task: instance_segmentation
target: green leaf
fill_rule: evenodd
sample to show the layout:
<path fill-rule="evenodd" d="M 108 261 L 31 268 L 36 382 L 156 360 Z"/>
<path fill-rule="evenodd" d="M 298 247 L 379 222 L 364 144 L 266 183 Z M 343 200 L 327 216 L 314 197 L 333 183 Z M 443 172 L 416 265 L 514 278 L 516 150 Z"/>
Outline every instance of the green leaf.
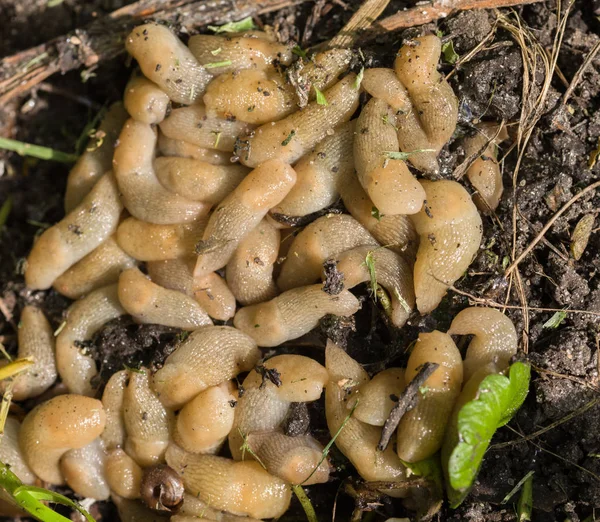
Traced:
<path fill-rule="evenodd" d="M 558 328 L 567 317 L 567 312 L 563 310 L 554 313 L 550 318 L 550 319 L 543 324 L 543 328 L 550 329 L 554 329 Z"/>
<path fill-rule="evenodd" d="M 294 136 L 295 136 L 296 132 L 295 130 L 291 130 L 287 137 L 281 143 L 282 146 L 286 146 L 290 143 Z"/>
<path fill-rule="evenodd" d="M 355 90 L 359 90 L 364 76 L 364 67 L 361 67 L 361 68 L 357 76 L 353 85 L 353 87 Z"/>
<path fill-rule="evenodd" d="M 379 210 L 376 206 L 372 206 L 371 212 L 371 216 L 375 218 L 378 221 L 380 221 L 383 216 L 381 215 Z"/>
<path fill-rule="evenodd" d="M 55 492 L 32 486 L 23 485 L 17 476 L 11 472 L 8 465 L 0 463 L 0 485 L 14 500 L 19 507 L 30 514 L 33 517 L 43 522 L 71 522 L 69 518 L 64 517 L 41 502 L 42 501 L 47 501 L 64 505 L 72 508 L 78 511 L 85 517 L 88 522 L 95 522 L 92 516 L 77 503 Z"/>
<path fill-rule="evenodd" d="M 510 368 L 508 377 L 500 374 L 492 374 L 485 377 L 479 385 L 475 398 L 465 404 L 458 413 L 456 445 L 452 450 L 447 464 L 449 481 L 448 491 L 451 507 L 456 508 L 466 496 L 478 473 L 485 453 L 497 428 L 506 424 L 522 404 L 528 392 L 530 377 L 530 365 L 516 361 Z"/>
<path fill-rule="evenodd" d="M 369 273 L 371 289 L 374 295 L 377 295 L 377 290 L 378 286 L 376 273 L 375 262 L 373 255 L 375 253 L 372 251 L 368 251 L 365 258 L 365 263 Z"/>
<path fill-rule="evenodd" d="M 216 33 L 230 33 L 241 32 L 251 30 L 255 28 L 254 21 L 253 23 L 252 17 L 248 17 L 236 22 L 230 22 L 225 24 L 221 26 L 208 26 L 208 29 Z"/>
<path fill-rule="evenodd" d="M 411 155 L 424 152 L 435 152 L 435 149 L 420 149 L 412 151 L 406 152 L 384 151 L 383 154 L 389 159 L 406 161 Z"/>
<path fill-rule="evenodd" d="M 318 105 L 320 105 L 327 106 L 328 104 L 327 100 L 324 94 L 314 85 L 313 85 L 316 95 L 316 101 Z"/>
<path fill-rule="evenodd" d="M 210 63 L 204 64 L 205 69 L 210 69 L 215 68 L 224 67 L 232 65 L 232 61 L 230 60 L 225 60 L 223 61 Z"/>
<path fill-rule="evenodd" d="M 300 46 L 297 45 L 292 48 L 292 53 L 304 59 L 307 59 L 307 52 L 300 47 Z"/>
<path fill-rule="evenodd" d="M 442 45 L 442 53 L 445 62 L 450 64 L 454 64 L 458 61 L 460 57 L 455 51 L 453 46 L 453 42 L 450 40 Z"/>

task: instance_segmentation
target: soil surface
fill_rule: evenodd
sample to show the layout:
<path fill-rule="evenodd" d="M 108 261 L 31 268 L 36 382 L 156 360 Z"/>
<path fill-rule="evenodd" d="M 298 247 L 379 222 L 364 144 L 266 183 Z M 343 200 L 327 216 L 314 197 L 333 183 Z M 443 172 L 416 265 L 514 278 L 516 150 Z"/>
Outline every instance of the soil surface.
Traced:
<path fill-rule="evenodd" d="M 590 157 L 600 144 L 600 54 L 588 67 L 565 104 L 561 98 L 591 49 L 600 41 L 599 6 L 592 0 L 577 0 L 571 10 L 553 78 L 540 119 L 523 154 L 518 177 L 513 180 L 519 149 L 509 147 L 517 139 L 523 99 L 523 59 L 521 50 L 507 30 L 500 28 L 482 51 L 458 69 L 450 80 L 461 102 L 461 120 L 454 138 L 442 153 L 442 177 L 450 179 L 464 158 L 459 138 L 471 132 L 476 120 L 509 121 L 511 140 L 503 144 L 505 193 L 495 215 L 484 217 L 485 234 L 478 257 L 455 287 L 462 293 L 450 292 L 438 309 L 427 317 L 414 316 L 400 332 L 390 327 L 364 287 L 360 290 L 364 308 L 353 321 L 324 320 L 319 331 L 282 350 L 307 354 L 322 361 L 325 335 L 347 346 L 348 351 L 371 372 L 406 362 L 406 350 L 421 330 L 446 329 L 457 312 L 470 304 L 469 293 L 481 302 L 509 304 L 508 313 L 522 336 L 521 349 L 534 366 L 530 395 L 512 422 L 497 432 L 472 493 L 457 511 L 444 507 L 434 519 L 442 521 L 517 521 L 515 506 L 519 493 L 503 504 L 503 499 L 528 472 L 533 471 L 534 521 L 590 521 L 600 517 L 600 413 L 598 345 L 600 341 L 600 236 L 595 229 L 580 260 L 570 254 L 571 235 L 581 217 L 597 214 L 600 196 L 593 191 L 581 198 L 559 218 L 509 281 L 503 275 L 513 253 L 523 251 L 557 210 L 600 176 L 600 163 L 591 166 Z M 13 207 L 0 233 L 0 339 L 10 353 L 16 353 L 16 330 L 22 306 L 31 302 L 42 306 L 55 327 L 61 324 L 69 301 L 53 291 L 32 293 L 23 286 L 22 265 L 36 235 L 63 216 L 62 199 L 69 165 L 26 158 L 0 150 L 0 206 L 10 197 Z M 49 78 L 40 88 L 0 108 L 0 135 L 73 153 L 84 129 L 101 107 L 119 98 L 129 74 L 125 58 L 102 65 L 83 81 L 79 72 Z M 19 0 L 0 0 L 0 57 L 28 48 L 79 26 L 126 3 L 118 0 Z M 177 339 L 178 332 L 155 326 L 137 326 L 127 319 L 111 322 L 92 342 L 104 378 L 124 365 L 160 364 Z M 364 47 L 377 65 L 389 66 L 402 40 L 423 32 L 440 31 L 462 58 L 486 37 L 497 20 L 494 11 L 469 11 L 430 25 L 379 37 Z M 329 39 L 347 21 L 359 1 L 318 0 L 262 19 L 275 26 L 283 39 L 295 39 L 304 47 Z M 356 502 L 347 491 L 362 489 L 350 464 L 334 447 L 331 454 L 335 471 L 329 484 L 306 489 L 321 520 L 349 521 Z M 515 9 L 544 48 L 551 50 L 557 25 L 556 1 L 548 1 Z M 325 443 L 331 438 L 325 427 L 322 401 L 296 409 L 286 428 L 291 433 L 309 430 Z M 363 520 L 371 521 L 411 515 L 398 500 L 362 496 Z M 282 520 L 304 520 L 303 512 L 296 500 Z M 107 521 L 117 516 L 105 506 L 93 506 L 94 515 Z M 544 75 L 537 63 L 531 88 L 538 93 Z M 541 309 L 565 309 L 565 320 L 546 325 L 554 312 Z M 386 14 L 413 3 L 392 0 Z M 554 427 L 528 440 L 520 439 L 554 423 Z M 442 70 L 448 74 L 455 66 L 445 62 Z"/>

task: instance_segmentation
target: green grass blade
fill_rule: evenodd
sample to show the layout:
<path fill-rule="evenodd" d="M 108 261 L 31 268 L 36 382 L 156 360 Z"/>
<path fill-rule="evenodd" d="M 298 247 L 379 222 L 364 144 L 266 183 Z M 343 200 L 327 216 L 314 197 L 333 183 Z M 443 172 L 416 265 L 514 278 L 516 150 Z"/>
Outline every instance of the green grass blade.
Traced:
<path fill-rule="evenodd" d="M 303 488 L 299 485 L 293 485 L 292 489 L 302 506 L 309 522 L 318 522 L 317 516 L 313 506 L 311 502 Z"/>
<path fill-rule="evenodd" d="M 15 140 L 0 137 L 0 148 L 16 152 L 20 155 L 33 157 L 44 160 L 50 160 L 65 163 L 73 163 L 78 159 L 77 155 L 54 150 L 50 148 L 27 143 Z"/>
<path fill-rule="evenodd" d="M 0 230 L 4 226 L 9 216 L 12 209 L 12 204 L 13 200 L 11 195 L 9 195 L 0 208 Z"/>

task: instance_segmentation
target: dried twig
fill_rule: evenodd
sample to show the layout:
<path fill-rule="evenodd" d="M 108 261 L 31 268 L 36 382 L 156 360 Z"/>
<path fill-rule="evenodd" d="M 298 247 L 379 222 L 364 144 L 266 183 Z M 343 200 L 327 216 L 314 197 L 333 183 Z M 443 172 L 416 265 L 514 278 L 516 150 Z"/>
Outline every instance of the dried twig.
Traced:
<path fill-rule="evenodd" d="M 458 11 L 473 9 L 488 9 L 508 7 L 524 4 L 530 4 L 539 2 L 543 0 L 456 0 L 452 1 L 444 0 L 435 0 L 429 5 L 417 5 L 416 7 L 399 12 L 382 20 L 379 24 L 385 31 L 393 31 L 402 28 L 410 27 L 425 24 L 441 18 L 445 18 Z"/>
<path fill-rule="evenodd" d="M 383 427 L 381 437 L 377 449 L 384 452 L 389 443 L 391 437 L 397 428 L 400 421 L 405 414 L 416 406 L 421 388 L 424 383 L 439 366 L 437 363 L 427 362 L 421 366 L 419 371 L 402 393 L 398 401 L 391 411 Z"/>
<path fill-rule="evenodd" d="M 335 47 L 347 48 L 352 46 L 362 32 L 370 28 L 373 23 L 381 14 L 388 5 L 389 0 L 366 0 L 355 13 L 348 22 L 328 44 L 328 47 L 334 48 Z"/>
<path fill-rule="evenodd" d="M 589 53 L 584 61 L 574 76 L 572 80 L 564 94 L 561 100 L 563 105 L 565 105 L 572 94 L 573 91 L 580 81 L 583 75 L 596 56 L 600 49 L 600 42 L 598 42 L 592 49 Z"/>
<path fill-rule="evenodd" d="M 595 190 L 600 186 L 600 181 L 593 183 L 571 198 L 568 202 L 564 204 L 562 208 L 553 215 L 528 246 L 507 269 L 504 276 L 508 276 L 518 265 L 535 247 L 540 241 L 558 218 L 577 201 L 586 194 Z"/>
<path fill-rule="evenodd" d="M 5 58 L 0 63 L 0 104 L 5 103 L 13 97 L 23 93 L 57 72 L 65 73 L 83 66 L 92 67 L 103 61 L 113 58 L 125 52 L 124 39 L 132 28 L 147 19 L 152 19 L 174 24 L 186 31 L 190 32 L 203 25 L 223 23 L 273 11 L 292 5 L 300 4 L 308 0 L 139 0 L 95 21 L 84 27 L 40 45 Z"/>

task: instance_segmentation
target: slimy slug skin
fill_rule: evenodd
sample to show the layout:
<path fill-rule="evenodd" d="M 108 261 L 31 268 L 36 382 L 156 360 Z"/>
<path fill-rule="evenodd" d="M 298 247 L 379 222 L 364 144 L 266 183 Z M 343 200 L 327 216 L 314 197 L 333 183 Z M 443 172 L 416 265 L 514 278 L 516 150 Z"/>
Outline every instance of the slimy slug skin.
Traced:
<path fill-rule="evenodd" d="M 122 199 L 127 210 L 139 220 L 157 224 L 172 224 L 190 222 L 207 213 L 211 206 L 185 198 L 169 191 L 162 186 L 156 176 L 153 165 L 157 138 L 156 131 L 151 125 L 130 119 L 125 124 L 119 138 L 119 145 L 116 149 L 113 160 L 113 167 Z"/>
<path fill-rule="evenodd" d="M 236 309 L 236 300 L 226 281 L 217 272 L 213 272 L 206 275 L 193 279 L 193 296 L 196 301 L 206 312 L 211 318 L 221 321 L 227 321 L 234 317 Z"/>
<path fill-rule="evenodd" d="M 398 214 L 394 215 L 382 215 L 362 187 L 356 176 L 349 176 L 341 185 L 340 190 L 342 199 L 347 210 L 380 244 L 404 257 L 409 264 L 413 265 L 414 263 L 419 243 L 419 237 L 411 220 L 408 216 Z"/>
<path fill-rule="evenodd" d="M 180 139 L 169 138 L 159 129 L 157 147 L 161 156 L 173 156 L 194 159 L 204 161 L 213 165 L 230 165 L 230 158 L 231 154 L 226 152 L 213 149 L 204 148 L 192 143 L 189 143 Z"/>
<path fill-rule="evenodd" d="M 272 158 L 276 158 L 291 164 L 298 160 L 331 132 L 340 124 L 349 121 L 358 106 L 359 96 L 359 90 L 354 87 L 356 75 L 350 74 L 323 93 L 327 100 L 327 105 L 321 105 L 316 102 L 311 102 L 304 110 L 296 112 L 275 123 L 267 123 L 254 130 L 246 143 L 239 142 L 236 154 L 244 165 L 255 167 Z"/>
<path fill-rule="evenodd" d="M 439 37 L 432 35 L 426 35 L 407 42 L 399 49 L 394 65 L 396 74 L 407 90 L 419 121 L 431 144 L 438 152 L 451 137 L 456 127 L 458 112 L 458 101 L 452 89 L 446 80 L 436 69 L 440 58 L 442 42 Z"/>
<path fill-rule="evenodd" d="M 209 81 L 213 76 L 199 63 L 190 51 L 179 39 L 175 34 L 166 27 L 155 23 L 147 23 L 133 29 L 125 41 L 126 50 L 136 59 L 144 75 L 168 95 L 171 101 L 182 104 L 189 105 L 201 98 Z"/>
<path fill-rule="evenodd" d="M 402 257 L 394 252 L 383 247 L 375 248 L 367 246 L 362 246 L 342 253 L 332 258 L 337 263 L 337 270 L 344 275 L 344 287 L 349 289 L 361 283 L 371 281 L 371 270 L 374 270 L 377 281 L 387 292 L 391 301 L 391 311 L 390 318 L 395 327 L 400 328 L 406 323 L 414 307 L 415 300 L 411 267 Z M 367 265 L 367 255 L 370 259 L 371 269 Z"/>
<path fill-rule="evenodd" d="M 280 160 L 275 159 L 266 161 L 249 173 L 244 179 L 215 209 L 211 215 L 202 240 L 196 247 L 198 258 L 193 277 L 200 277 L 226 266 L 242 240 L 257 226 L 271 208 L 278 204 L 288 193 L 296 181 L 296 174 L 292 167 Z"/>
<path fill-rule="evenodd" d="M 282 202 L 271 210 L 272 215 L 280 214 L 286 216 L 304 216 L 326 208 L 338 200 L 340 192 L 340 186 L 345 183 L 348 177 L 354 175 L 353 144 L 356 121 L 352 121 L 341 125 L 335 129 L 332 135 L 326 137 L 308 154 L 302 157 L 294 166 L 297 176 L 297 182 Z"/>
<path fill-rule="evenodd" d="M 353 416 L 348 418 L 349 411 L 347 407 L 348 401 L 354 400 L 358 389 L 369 381 L 368 375 L 358 363 L 351 358 L 339 347 L 328 340 L 326 351 L 326 367 L 329 373 L 329 380 L 326 390 L 326 400 L 325 405 L 328 428 L 332 437 L 339 432 L 335 442 L 339 450 L 349 459 L 363 479 L 367 481 L 386 481 L 390 482 L 401 481 L 406 477 L 406 469 L 396 454 L 391 443 L 383 453 L 377 449 L 381 434 L 381 428 L 364 423 Z M 343 430 L 340 427 L 345 423 Z"/>
<path fill-rule="evenodd" d="M 295 93 L 286 82 L 284 75 L 276 69 L 247 69 L 242 71 L 224 74 L 215 78 L 208 86 L 203 99 L 208 113 L 215 114 L 220 118 L 234 118 L 239 121 L 254 125 L 260 125 L 279 120 L 295 111 L 297 107 Z"/>
<path fill-rule="evenodd" d="M 136 266 L 136 260 L 119 247 L 115 234 L 105 241 L 89 254 L 75 264 L 54 281 L 53 287 L 61 294 L 72 299 L 79 299 L 92 291 L 102 287 L 116 283 L 122 271 Z"/>
<path fill-rule="evenodd" d="M 422 365 L 428 362 L 437 363 L 439 366 L 425 382 L 421 388 L 416 406 L 402 417 L 398 426 L 397 437 L 397 454 L 404 462 L 417 462 L 431 456 L 440 449 L 449 419 L 463 382 L 463 366 L 460 352 L 449 335 L 438 331 L 427 333 L 421 333 L 407 363 L 405 378 L 407 386 L 417 374 Z"/>
<path fill-rule="evenodd" d="M 234 119 L 221 118 L 214 114 L 208 112 L 203 105 L 193 105 L 188 107 L 183 107 L 172 110 L 168 117 L 160 125 L 160 130 L 168 138 L 180 140 L 207 149 L 214 149 L 225 152 L 232 152 L 237 138 L 252 130 L 254 126 L 248 123 Z"/>
<path fill-rule="evenodd" d="M 136 499 L 140 497 L 140 487 L 142 479 L 143 469 L 123 450 L 118 448 L 110 451 L 106 458 L 104 472 L 111 491 L 115 493 L 119 496 L 128 499 Z"/>
<path fill-rule="evenodd" d="M 295 288 L 286 291 L 270 301 L 244 307 L 237 312 L 234 318 L 234 326 L 253 338 L 260 347 L 273 347 L 302 336 L 317 326 L 320 320 L 327 314 L 332 314 L 345 317 L 353 315 L 361 307 L 358 301 L 348 290 L 342 290 L 338 295 L 331 295 L 325 292 L 321 284 L 317 284 Z"/>
<path fill-rule="evenodd" d="M 183 197 L 211 205 L 218 203 L 224 199 L 231 191 L 235 189 L 250 171 L 248 168 L 239 165 L 217 166 L 210 163 L 190 158 L 170 157 L 160 157 L 155 160 L 154 165 L 156 174 L 161 184 L 167 189 Z"/>
<path fill-rule="evenodd" d="M 154 124 L 160 123 L 164 119 L 169 108 L 170 101 L 168 95 L 157 86 L 157 85 L 141 75 L 134 73 L 126 86 L 124 96 L 124 107 L 132 118 L 143 123 Z"/>
<path fill-rule="evenodd" d="M 139 261 L 164 261 L 193 255 L 196 243 L 201 239 L 208 222 L 208 216 L 201 216 L 196 220 L 188 223 L 172 224 L 152 224 L 130 216 L 121 222 L 117 230 L 116 238 L 119 245 L 128 255 Z"/>
<path fill-rule="evenodd" d="M 228 286 L 238 302 L 243 305 L 251 305 L 270 300 L 278 294 L 278 289 L 274 281 L 273 270 L 278 257 L 281 236 L 280 231 L 264 218 L 246 237 L 242 239 L 226 266 L 226 280 Z"/>
<path fill-rule="evenodd" d="M 64 454 L 61 460 L 60 465 L 61 471 L 68 486 L 77 494 L 87 498 L 92 498 L 98 500 L 106 500 L 110 497 L 110 492 L 105 473 L 105 467 L 106 453 L 102 439 L 99 437 L 89 444 L 81 448 L 73 449 Z"/>
<path fill-rule="evenodd" d="M 439 181 L 421 181 L 426 193 L 426 203 L 423 210 L 411 217 L 416 230 L 420 237 L 420 243 L 414 268 L 414 279 L 417 308 L 421 314 L 429 313 L 437 307 L 451 285 L 461 277 L 473 260 L 479 248 L 482 236 L 482 220 L 468 192 L 457 182 L 445 180 Z"/>
<path fill-rule="evenodd" d="M 344 214 L 338 215 L 330 214 L 317 219 L 301 231 L 294 239 L 287 254 L 277 281 L 280 290 L 287 290 L 313 283 L 319 279 L 323 264 L 327 259 L 347 250 L 360 246 L 367 245 L 377 247 L 378 243 L 365 228 L 352 217 Z"/>
<path fill-rule="evenodd" d="M 99 126 L 95 137 L 91 138 L 84 151 L 69 173 L 67 181 L 67 186 L 65 196 L 65 212 L 69 213 L 80 204 L 101 177 L 112 168 L 112 160 L 115 147 L 122 128 L 128 116 L 122 103 L 117 102 L 111 105 Z"/>
<path fill-rule="evenodd" d="M 12 379 L 12 392 L 13 400 L 19 401 L 38 396 L 51 387 L 57 377 L 54 331 L 40 308 L 30 305 L 24 307 L 21 313 L 18 331 L 18 358 L 33 357 L 33 364 Z M 8 380 L 0 381 L 0 392 L 5 393 Z"/>
<path fill-rule="evenodd" d="M 181 477 L 187 491 L 213 508 L 230 512 L 236 515 L 258 518 L 275 518 L 283 515 L 289 506 L 291 498 L 291 487 L 282 480 L 271 475 L 257 462 L 251 461 L 238 462 L 221 457 L 188 453 L 172 444 L 167 451 L 167 462 Z"/>
<path fill-rule="evenodd" d="M 125 446 L 125 450 L 140 466 L 144 467 L 164 462 L 164 455 L 169 444 L 174 418 L 173 412 L 165 408 L 150 386 L 149 370 L 143 369 L 130 372 L 129 379 L 123 398 L 123 412 L 127 436 Z"/>
<path fill-rule="evenodd" d="M 101 437 L 108 452 L 115 448 L 122 448 L 125 442 L 126 434 L 123 413 L 123 400 L 126 388 L 129 378 L 129 370 L 121 370 L 114 373 L 109 379 L 104 389 L 102 397 L 102 402 L 106 417 L 106 425 Z"/>
<path fill-rule="evenodd" d="M 164 366 L 153 375 L 153 386 L 163 404 L 168 408 L 178 409 L 202 391 L 211 386 L 216 386 L 235 377 L 240 373 L 252 369 L 261 356 L 261 354 L 252 338 L 237 329 L 226 326 L 209 326 L 194 330 L 175 350 L 166 360 Z"/>
<path fill-rule="evenodd" d="M 80 348 L 84 342 L 89 340 L 105 323 L 127 313 L 119 303 L 117 285 L 111 285 L 94 291 L 72 305 L 67 312 L 66 323 L 56 338 L 56 360 L 58 372 L 63 382 L 68 388 L 71 393 L 93 396 L 96 390 L 92 383 L 92 379 L 97 373 L 96 363 L 88 353 Z"/>
<path fill-rule="evenodd" d="M 237 72 L 245 69 L 262 70 L 269 68 L 275 64 L 290 65 L 293 56 L 291 47 L 266 39 L 253 36 L 241 36 L 195 35 L 190 38 L 188 45 L 190 50 L 201 65 L 210 67 L 210 72 L 216 76 L 232 72 Z M 226 65 L 214 66 L 219 63 L 226 63 Z"/>
<path fill-rule="evenodd" d="M 24 484 L 31 485 L 35 484 L 36 478 L 26 462 L 24 454 L 19 444 L 21 437 L 21 424 L 15 417 L 7 417 L 5 421 L 4 432 L 0 440 L 0 461 L 9 466 L 11 470 Z"/>
<path fill-rule="evenodd" d="M 406 387 L 405 368 L 389 368 L 378 373 L 369 381 L 359 388 L 357 396 L 359 400 L 354 412 L 354 417 L 360 421 L 375 426 L 383 426 L 395 404 L 393 397 L 399 397 Z M 348 403 L 348 408 L 354 406 L 354 404 Z"/>
<path fill-rule="evenodd" d="M 83 448 L 100 436 L 104 428 L 106 420 L 101 401 L 92 398 L 73 394 L 65 394 L 53 398 L 41 404 L 28 413 L 23 422 L 19 438 L 20 446 L 26 461 L 33 472 L 41 479 L 53 485 L 61 485 L 65 483 L 59 461 L 64 454 L 71 449 Z"/>
<path fill-rule="evenodd" d="M 504 190 L 500 168 L 497 158 L 497 145 L 509 137 L 505 127 L 500 130 L 498 124 L 486 122 L 478 125 L 476 134 L 463 140 L 463 144 L 466 158 L 479 153 L 467 170 L 466 176 L 477 192 L 473 197 L 478 208 L 483 212 L 494 211 L 498 206 Z M 496 133 L 498 137 L 494 140 Z M 480 152 L 483 147 L 484 151 Z"/>
<path fill-rule="evenodd" d="M 453 335 L 474 335 L 468 346 L 464 362 L 465 381 L 469 380 L 480 367 L 493 363 L 501 372 L 507 368 L 512 357 L 517 353 L 518 341 L 517 333 L 511 320 L 497 309 L 479 307 L 471 307 L 463 310 L 456 315 L 451 324 L 448 334 Z"/>
<path fill-rule="evenodd" d="M 212 322 L 205 310 L 201 308 L 197 301 L 185 294 L 177 291 L 164 288 L 154 283 L 137 268 L 125 270 L 119 277 L 118 292 L 119 300 L 124 309 L 138 322 L 149 324 L 160 324 L 190 331 L 194 330 L 202 326 L 211 325 Z"/>
<path fill-rule="evenodd" d="M 359 181 L 381 214 L 399 214 L 408 215 L 417 213 L 422 208 L 425 197 L 425 193 L 421 185 L 411 173 L 403 160 L 390 158 L 389 153 L 399 152 L 399 147 L 396 129 L 396 120 L 394 112 L 386 102 L 373 97 L 362 110 L 356 124 L 356 133 L 354 141 L 354 161 Z"/>
<path fill-rule="evenodd" d="M 63 273 L 110 237 L 116 230 L 123 205 L 120 200 L 118 187 L 112 174 L 106 173 L 80 203 L 58 223 L 45 231 L 35 243 L 27 259 L 25 281 L 28 287 L 35 290 L 48 289 Z"/>

